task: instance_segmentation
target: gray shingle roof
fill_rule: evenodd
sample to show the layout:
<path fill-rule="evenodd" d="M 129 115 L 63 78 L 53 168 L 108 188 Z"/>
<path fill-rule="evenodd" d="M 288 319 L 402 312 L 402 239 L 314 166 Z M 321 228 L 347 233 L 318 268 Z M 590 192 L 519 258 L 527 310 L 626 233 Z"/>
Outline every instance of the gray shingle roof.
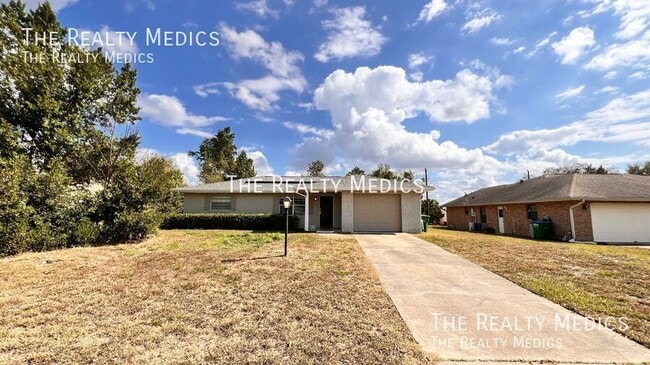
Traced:
<path fill-rule="evenodd" d="M 621 174 L 607 174 L 603 175 L 591 174 L 575 174 L 571 175 L 546 175 L 517 183 L 484 188 L 444 204 L 447 207 L 489 205 L 511 203 L 528 203 L 552 201 L 579 200 L 584 199 L 594 201 L 650 201 L 650 176 L 645 176 Z"/>
<path fill-rule="evenodd" d="M 185 187 L 172 190 L 184 193 L 291 193 L 297 190 L 303 192 L 307 190 L 311 192 L 335 192 L 350 191 L 359 192 L 371 190 L 389 192 L 400 192 L 404 190 L 415 191 L 422 186 L 412 182 L 382 179 L 366 176 L 348 176 L 342 177 L 338 176 L 318 177 L 283 176 L 266 176 L 251 178 Z M 423 187 L 429 191 L 434 189 L 431 187 Z"/>

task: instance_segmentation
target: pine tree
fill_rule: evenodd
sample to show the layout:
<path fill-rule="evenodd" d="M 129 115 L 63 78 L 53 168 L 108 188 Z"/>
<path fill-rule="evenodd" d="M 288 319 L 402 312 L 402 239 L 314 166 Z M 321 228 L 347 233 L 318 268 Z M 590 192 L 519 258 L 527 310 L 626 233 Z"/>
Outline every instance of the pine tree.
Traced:
<path fill-rule="evenodd" d="M 365 175 L 365 171 L 360 168 L 355 166 L 354 168 L 349 171 L 346 175 L 346 176 L 359 175 Z"/>
<path fill-rule="evenodd" d="M 325 166 L 322 160 L 317 160 L 310 163 L 309 163 L 307 171 L 308 176 L 317 177 L 324 177 L 324 170 Z"/>
<path fill-rule="evenodd" d="M 228 175 L 234 175 L 238 178 L 255 177 L 255 172 L 252 159 L 248 158 L 247 154 L 243 151 L 237 156 L 237 148 L 235 144 L 235 136 L 230 127 L 226 128 L 219 130 L 215 136 L 205 139 L 200 145 L 198 151 L 190 151 L 189 155 L 195 158 L 199 163 L 199 178 L 202 183 L 212 183 L 226 180 Z"/>

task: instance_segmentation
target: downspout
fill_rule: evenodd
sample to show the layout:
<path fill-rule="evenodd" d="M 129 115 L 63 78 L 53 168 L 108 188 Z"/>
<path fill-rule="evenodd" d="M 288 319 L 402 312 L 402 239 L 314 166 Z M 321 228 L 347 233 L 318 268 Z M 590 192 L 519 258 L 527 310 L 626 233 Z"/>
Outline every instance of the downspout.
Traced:
<path fill-rule="evenodd" d="M 305 232 L 308 232 L 309 230 L 309 205 L 310 201 L 309 196 L 309 191 L 306 191 L 305 194 L 305 202 L 304 221 L 304 228 Z"/>
<path fill-rule="evenodd" d="M 576 242 L 576 234 L 575 221 L 573 209 L 584 204 L 586 201 L 586 199 L 582 199 L 582 201 L 574 205 L 569 208 L 570 218 L 570 223 L 571 227 L 572 239 L 568 241 L 570 242 Z"/>

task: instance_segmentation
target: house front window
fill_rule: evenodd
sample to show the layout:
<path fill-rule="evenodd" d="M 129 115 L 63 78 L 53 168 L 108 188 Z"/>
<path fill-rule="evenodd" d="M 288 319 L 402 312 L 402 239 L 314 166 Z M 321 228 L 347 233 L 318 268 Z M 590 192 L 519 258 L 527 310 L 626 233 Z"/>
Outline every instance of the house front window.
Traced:
<path fill-rule="evenodd" d="M 211 201 L 210 208 L 211 211 L 231 211 L 231 197 L 227 196 L 222 196 L 218 197 L 213 197 Z"/>
<path fill-rule="evenodd" d="M 296 197 L 298 198 L 295 198 L 293 204 L 292 203 L 293 209 L 293 214 L 296 215 L 304 215 L 305 213 L 305 198 L 300 197 Z"/>
<path fill-rule="evenodd" d="M 539 219 L 538 218 L 538 214 L 536 205 L 528 205 L 527 208 L 527 215 L 528 219 L 535 220 Z"/>
<path fill-rule="evenodd" d="M 487 215 L 486 208 L 484 207 L 480 207 L 480 219 L 481 223 L 487 223 Z"/>
<path fill-rule="evenodd" d="M 304 215 L 305 211 L 305 198 L 301 197 L 297 197 L 292 199 L 292 203 L 290 209 L 289 207 L 290 212 L 289 210 L 290 215 Z M 284 214 L 284 207 L 282 202 L 280 201 L 279 205 L 281 214 Z"/>

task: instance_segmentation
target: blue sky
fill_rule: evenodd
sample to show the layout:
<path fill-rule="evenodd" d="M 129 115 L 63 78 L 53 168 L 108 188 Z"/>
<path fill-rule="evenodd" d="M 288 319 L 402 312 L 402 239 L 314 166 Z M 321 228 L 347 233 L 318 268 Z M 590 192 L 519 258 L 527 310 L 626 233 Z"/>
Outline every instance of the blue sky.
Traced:
<path fill-rule="evenodd" d="M 133 42 L 103 47 L 114 52 L 150 55 L 152 62 L 137 63 L 142 121 L 137 125 L 142 137 L 142 153 L 154 151 L 172 157 L 190 180 L 195 182 L 196 168 L 184 152 L 198 147 L 202 138 L 230 125 L 237 136 L 237 144 L 251 153 L 259 173 L 294 174 L 305 171 L 308 161 L 323 159 L 330 174 L 343 174 L 356 165 L 368 171 L 382 161 L 398 169 L 429 169 L 436 196 L 443 202 L 484 186 L 515 181 L 528 171 L 537 175 L 546 167 L 579 162 L 589 162 L 624 169 L 626 164 L 650 159 L 650 2 L 637 0 L 602 0 L 476 1 L 458 0 L 368 1 L 298 0 L 186 1 L 162 0 L 72 1 L 52 1 L 64 26 L 104 34 L 116 42 L 120 31 L 138 33 Z M 146 44 L 146 29 L 169 31 L 218 33 L 218 46 L 158 45 Z"/>

